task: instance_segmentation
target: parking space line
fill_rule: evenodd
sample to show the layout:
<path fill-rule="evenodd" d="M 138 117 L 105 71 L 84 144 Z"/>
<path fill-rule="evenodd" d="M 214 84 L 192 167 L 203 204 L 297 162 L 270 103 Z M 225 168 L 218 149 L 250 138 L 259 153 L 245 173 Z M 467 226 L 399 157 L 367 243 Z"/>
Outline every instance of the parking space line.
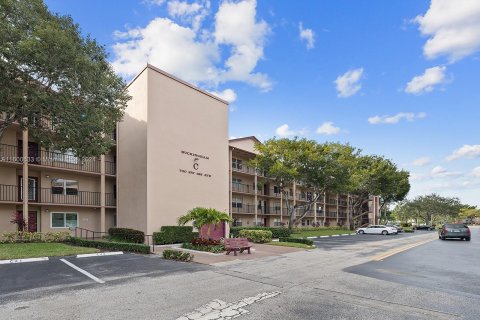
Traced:
<path fill-rule="evenodd" d="M 434 240 L 436 239 L 427 239 L 429 240 L 416 242 L 415 243 L 407 245 L 397 248 L 393 249 L 381 254 L 377 255 L 372 258 L 373 261 L 381 261 L 389 257 L 408 250 L 421 245 L 425 244 Z"/>
<path fill-rule="evenodd" d="M 80 268 L 68 261 L 64 259 L 60 259 L 60 261 L 64 262 L 66 264 L 76 270 L 90 278 L 95 281 L 99 283 L 103 284 L 106 282 L 98 278 L 86 271 Z"/>

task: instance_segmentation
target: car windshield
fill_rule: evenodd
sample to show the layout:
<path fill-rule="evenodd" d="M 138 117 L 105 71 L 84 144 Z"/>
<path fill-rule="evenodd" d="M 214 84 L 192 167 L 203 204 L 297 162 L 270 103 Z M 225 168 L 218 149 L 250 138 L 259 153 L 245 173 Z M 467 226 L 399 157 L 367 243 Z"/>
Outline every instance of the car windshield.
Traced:
<path fill-rule="evenodd" d="M 447 228 L 456 229 L 467 228 L 469 227 L 463 224 L 446 224 L 445 227 Z"/>

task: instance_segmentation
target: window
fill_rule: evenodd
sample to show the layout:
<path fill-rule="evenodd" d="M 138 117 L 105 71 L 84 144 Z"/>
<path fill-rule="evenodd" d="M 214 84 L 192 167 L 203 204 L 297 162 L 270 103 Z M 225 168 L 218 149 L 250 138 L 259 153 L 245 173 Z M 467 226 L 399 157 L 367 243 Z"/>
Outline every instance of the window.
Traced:
<path fill-rule="evenodd" d="M 78 215 L 77 213 L 67 212 L 52 212 L 51 215 L 51 228 L 73 228 L 78 226 Z"/>
<path fill-rule="evenodd" d="M 274 186 L 273 188 L 273 192 L 276 194 L 280 193 L 280 188 L 278 186 Z"/>
<path fill-rule="evenodd" d="M 236 218 L 235 220 L 234 218 L 234 222 L 233 225 L 236 226 L 242 226 L 242 219 L 240 218 Z"/>
<path fill-rule="evenodd" d="M 275 218 L 274 221 L 274 226 L 282 226 L 283 224 L 280 220 L 279 218 Z"/>
<path fill-rule="evenodd" d="M 232 207 L 235 208 L 242 208 L 242 198 L 238 197 L 233 197 L 232 200 Z"/>
<path fill-rule="evenodd" d="M 36 201 L 37 195 L 37 178 L 30 178 L 29 176 L 28 181 L 28 200 L 32 201 Z M 21 176 L 19 177 L 20 191 L 19 189 L 20 195 L 20 200 L 23 200 L 23 177 Z"/>
<path fill-rule="evenodd" d="M 232 187 L 234 191 L 240 191 L 241 184 L 242 180 L 238 178 L 232 178 Z"/>
<path fill-rule="evenodd" d="M 55 178 L 56 179 L 52 179 L 52 194 L 65 195 L 78 195 L 78 181 L 74 180 L 69 180 L 65 179 Z"/>
<path fill-rule="evenodd" d="M 243 169 L 242 168 L 242 160 L 233 158 L 232 161 L 232 168 L 239 170 Z"/>

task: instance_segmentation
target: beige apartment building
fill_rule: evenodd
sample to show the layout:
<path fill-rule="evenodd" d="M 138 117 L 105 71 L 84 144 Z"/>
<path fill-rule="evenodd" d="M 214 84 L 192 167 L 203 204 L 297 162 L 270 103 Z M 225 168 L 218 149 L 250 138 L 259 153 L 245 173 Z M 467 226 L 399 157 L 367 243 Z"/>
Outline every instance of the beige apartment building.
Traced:
<path fill-rule="evenodd" d="M 18 125 L 14 124 L 6 131 L 0 143 L 0 232 L 15 231 L 17 226 L 10 222 L 16 213 L 22 213 L 28 222 L 28 230 L 42 232 L 68 230 L 69 227 L 81 227 L 92 230 L 103 230 L 115 224 L 116 201 L 115 197 L 116 171 L 115 156 L 117 147 L 113 147 L 110 153 L 99 158 L 85 160 L 81 161 L 72 154 L 41 148 L 35 141 L 31 141 L 27 131 L 22 131 Z M 24 184 L 29 187 L 23 189 Z"/>
<path fill-rule="evenodd" d="M 247 165 L 248 161 L 254 158 L 256 153 L 254 146 L 260 141 L 253 136 L 237 139 L 232 139 L 229 144 L 230 162 L 230 193 L 231 203 L 230 210 L 234 226 L 253 226 L 258 225 L 271 227 L 278 226 L 287 226 L 289 222 L 286 200 L 275 184 L 267 179 L 257 170 Z M 299 227 L 326 226 L 349 226 L 349 213 L 351 209 L 351 196 L 347 194 L 329 193 L 327 192 L 321 195 L 311 211 L 303 219 Z M 310 191 L 300 185 L 293 184 L 289 191 L 289 200 L 291 205 L 300 204 L 306 204 L 312 195 Z M 369 214 L 362 219 L 361 224 L 369 223 L 374 224 L 378 222 L 379 212 L 379 197 L 372 197 L 369 206 Z"/>
<path fill-rule="evenodd" d="M 0 232 L 15 231 L 15 225 L 10 223 L 15 213 L 21 212 L 29 222 L 29 230 L 42 232 L 66 230 L 77 227 L 93 231 L 104 231 L 113 226 L 134 228 L 151 234 L 164 225 L 176 225 L 178 217 L 196 206 L 207 207 L 230 213 L 234 221 L 233 225 L 251 226 L 255 225 L 280 226 L 288 222 L 285 201 L 276 186 L 245 163 L 255 156 L 254 144 L 259 141 L 254 137 L 228 140 L 228 103 L 217 97 L 148 64 L 128 86 L 129 93 L 132 97 L 125 111 L 125 116 L 112 137 L 116 143 L 109 153 L 99 158 L 80 160 L 72 154 L 43 149 L 16 125 L 10 127 L 0 142 Z M 316 204 L 314 209 L 302 222 L 303 226 L 348 225 L 349 196 L 326 193 Z M 290 192 L 293 203 L 305 202 L 311 194 L 301 186 L 293 185 Z M 376 223 L 378 215 L 378 199 L 373 197 L 370 206 L 370 215 L 364 222 Z"/>

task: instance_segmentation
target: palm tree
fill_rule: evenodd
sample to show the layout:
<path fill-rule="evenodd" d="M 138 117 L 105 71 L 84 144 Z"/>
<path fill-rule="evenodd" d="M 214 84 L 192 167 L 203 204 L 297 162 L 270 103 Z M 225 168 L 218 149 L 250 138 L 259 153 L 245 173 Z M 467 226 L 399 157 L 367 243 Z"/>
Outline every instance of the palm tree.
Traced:
<path fill-rule="evenodd" d="M 189 222 L 193 222 L 193 226 L 197 228 L 200 232 L 203 226 L 208 225 L 207 237 L 210 238 L 211 225 L 217 225 L 222 222 L 229 222 L 232 220 L 227 213 L 219 211 L 215 209 L 211 208 L 196 207 L 188 212 L 187 214 L 182 216 L 178 218 L 178 225 L 184 225 Z"/>

